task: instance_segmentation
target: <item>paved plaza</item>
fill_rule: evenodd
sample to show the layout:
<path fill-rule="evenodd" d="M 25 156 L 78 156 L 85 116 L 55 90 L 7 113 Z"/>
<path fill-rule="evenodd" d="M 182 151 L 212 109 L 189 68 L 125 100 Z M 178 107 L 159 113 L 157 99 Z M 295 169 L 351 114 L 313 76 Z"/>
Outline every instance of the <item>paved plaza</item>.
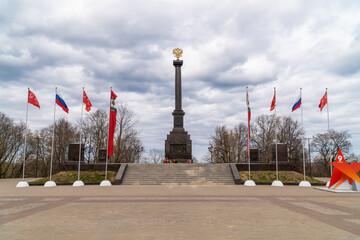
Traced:
<path fill-rule="evenodd" d="M 236 185 L 230 186 L 210 185 L 191 185 L 125 186 L 119 185 L 110 187 L 88 186 L 77 188 L 70 186 L 60 186 L 53 188 L 34 186 L 27 188 L 14 188 L 19 179 L 0 180 L 0 239 L 107 239 L 272 239 L 360 239 L 360 194 L 341 194 L 294 186 L 277 187 L 265 186 L 248 187 Z"/>

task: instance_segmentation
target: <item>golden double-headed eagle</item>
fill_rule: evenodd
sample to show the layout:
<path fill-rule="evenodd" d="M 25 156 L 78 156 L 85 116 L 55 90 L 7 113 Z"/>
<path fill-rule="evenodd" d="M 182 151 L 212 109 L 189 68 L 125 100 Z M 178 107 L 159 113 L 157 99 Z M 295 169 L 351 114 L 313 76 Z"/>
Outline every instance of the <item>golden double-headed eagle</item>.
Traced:
<path fill-rule="evenodd" d="M 183 51 L 183 50 L 179 48 L 175 48 L 174 50 L 173 48 L 173 53 L 174 55 L 177 59 L 178 61 L 180 57 L 182 57 Z"/>

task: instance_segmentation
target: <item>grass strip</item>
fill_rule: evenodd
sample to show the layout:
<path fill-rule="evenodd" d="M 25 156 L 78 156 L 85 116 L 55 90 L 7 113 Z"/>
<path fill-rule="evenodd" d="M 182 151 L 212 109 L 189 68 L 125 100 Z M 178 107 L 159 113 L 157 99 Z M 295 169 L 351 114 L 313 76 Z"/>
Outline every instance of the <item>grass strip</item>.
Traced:
<path fill-rule="evenodd" d="M 78 180 L 78 172 L 76 171 L 62 171 L 53 175 L 52 176 L 52 180 L 56 182 L 57 183 L 72 183 Z M 105 171 L 81 171 L 80 174 L 80 180 L 81 180 L 86 183 L 97 182 L 101 183 L 100 182 L 105 179 Z M 107 177 L 110 182 L 114 182 L 115 180 L 116 172 L 114 171 L 108 171 L 108 177 Z M 30 183 L 38 184 L 42 184 L 48 181 L 50 177 L 46 177 L 46 178 L 39 179 L 31 182 Z"/>

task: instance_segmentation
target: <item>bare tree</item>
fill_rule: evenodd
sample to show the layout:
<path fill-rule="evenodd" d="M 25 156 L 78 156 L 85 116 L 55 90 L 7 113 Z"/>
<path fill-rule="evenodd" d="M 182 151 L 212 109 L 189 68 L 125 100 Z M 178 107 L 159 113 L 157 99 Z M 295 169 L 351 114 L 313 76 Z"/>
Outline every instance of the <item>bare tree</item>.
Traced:
<path fill-rule="evenodd" d="M 59 171 L 64 164 L 67 159 L 68 155 L 68 145 L 71 143 L 78 142 L 79 137 L 78 133 L 75 128 L 69 121 L 64 118 L 59 118 L 55 123 L 54 141 L 53 160 L 53 168 L 54 172 Z M 44 138 L 44 142 L 47 155 L 46 160 L 45 158 L 46 172 L 50 166 L 50 162 L 52 142 L 52 134 L 54 123 L 48 127 L 41 130 L 40 135 Z"/>
<path fill-rule="evenodd" d="M 98 151 L 103 148 L 106 148 L 107 137 L 108 115 L 106 111 L 102 109 L 98 109 L 94 112 L 90 113 L 88 117 L 83 120 L 83 124 L 81 126 L 78 122 L 79 128 L 82 132 L 82 144 L 84 144 L 85 152 L 84 157 L 87 162 L 98 162 Z"/>
<path fill-rule="evenodd" d="M 21 159 L 23 148 L 23 139 L 25 128 L 25 124 L 22 123 L 18 124 L 14 123 L 13 119 L 8 117 L 3 113 L 0 112 L 0 178 L 12 177 L 14 173 L 15 165 L 22 162 L 22 157 Z"/>
<path fill-rule="evenodd" d="M 215 163 L 230 163 L 241 162 L 246 156 L 246 152 L 244 148 L 246 147 L 247 135 L 247 128 L 245 124 L 241 123 L 231 129 L 227 129 L 226 126 L 217 126 L 215 130 L 215 135 L 211 136 L 210 144 L 209 148 L 210 156 L 207 157 L 207 161 Z"/>
<path fill-rule="evenodd" d="M 47 171 L 47 160 L 50 159 L 50 152 L 47 152 L 47 149 L 50 149 L 51 145 L 48 146 L 47 147 L 47 143 L 51 144 L 51 138 L 48 138 L 46 143 L 45 132 L 40 130 L 41 131 L 37 130 L 33 133 L 28 135 L 27 142 L 27 152 L 29 156 L 26 160 L 26 175 L 33 177 L 34 176 L 38 177 L 39 176 L 47 176 L 48 172 Z"/>
<path fill-rule="evenodd" d="M 270 162 L 272 158 L 272 146 L 275 136 L 275 129 L 278 136 L 278 142 L 287 144 L 288 148 L 288 159 L 301 169 L 301 158 L 302 144 L 301 146 L 302 132 L 299 123 L 290 117 L 275 117 L 275 115 L 261 115 L 255 119 L 252 129 L 250 145 L 257 147 L 260 151 L 260 157 L 263 162 Z M 205 160 L 211 162 L 216 163 L 245 162 L 247 157 L 246 148 L 248 129 L 244 123 L 240 123 L 232 129 L 227 129 L 226 126 L 217 126 L 215 130 L 215 135 L 212 135 L 209 145 L 209 154 L 205 156 Z"/>
<path fill-rule="evenodd" d="M 270 115 L 263 115 L 265 114 L 258 116 L 255 121 L 255 123 L 251 130 L 252 134 L 251 135 L 251 139 L 254 145 L 259 149 L 260 153 L 260 159 L 262 162 L 269 163 L 272 159 L 272 145 L 274 141 L 275 137 L 275 130 L 279 122 L 279 118 L 276 118 L 274 114 Z"/>
<path fill-rule="evenodd" d="M 247 144 L 248 129 L 246 125 L 244 123 L 240 123 L 234 127 L 233 132 L 235 144 L 235 160 L 234 162 L 238 163 L 243 162 L 246 160 L 247 152 L 246 148 Z"/>
<path fill-rule="evenodd" d="M 164 151 L 159 149 L 150 149 L 149 152 L 142 157 L 142 162 L 147 163 L 160 163 L 164 160 L 165 156 Z"/>
<path fill-rule="evenodd" d="M 230 156 L 229 149 L 229 135 L 225 125 L 223 126 L 217 126 L 215 129 L 215 135 L 211 136 L 210 146 L 209 149 L 211 156 L 211 162 L 214 163 L 225 163 L 229 162 L 229 154 Z"/>
<path fill-rule="evenodd" d="M 346 161 L 350 163 L 353 162 L 360 162 L 360 155 L 354 154 L 356 153 L 351 153 L 346 159 Z"/>
<path fill-rule="evenodd" d="M 317 154 L 315 161 L 323 166 L 326 174 L 330 173 L 330 166 L 329 161 L 331 156 L 331 162 L 335 161 L 336 156 L 340 147 L 344 155 L 350 156 L 351 143 L 349 139 L 350 139 L 351 135 L 346 131 L 341 131 L 339 132 L 334 130 L 330 130 L 330 138 L 328 133 L 320 133 L 315 136 L 312 142 L 312 145 Z"/>
<path fill-rule="evenodd" d="M 125 104 L 120 104 L 117 110 L 117 125 L 116 130 L 114 152 L 114 156 L 113 160 L 116 162 L 138 162 L 142 153 L 144 150 L 141 140 L 140 136 L 140 132 L 134 128 L 134 127 L 137 122 L 138 121 L 134 119 L 135 115 L 133 111 Z"/>
<path fill-rule="evenodd" d="M 290 116 L 285 116 L 280 118 L 280 122 L 279 122 L 277 134 L 278 136 L 278 142 L 284 143 L 287 145 L 288 151 L 288 157 L 289 161 L 294 163 L 296 168 L 301 171 L 302 163 L 302 140 L 303 132 L 299 123 L 297 120 L 293 120 Z"/>
<path fill-rule="evenodd" d="M 156 163 L 160 163 L 164 160 L 165 156 L 165 155 L 164 151 L 157 149 L 150 149 L 149 154 L 149 155 L 151 162 Z"/>
<path fill-rule="evenodd" d="M 114 156 L 110 161 L 119 162 L 134 162 L 139 161 L 143 148 L 141 141 L 139 132 L 134 127 L 137 122 L 133 111 L 125 104 L 120 104 L 117 110 L 117 123 L 115 131 L 114 152 Z M 105 148 L 107 144 L 108 122 L 108 114 L 105 110 L 99 109 L 91 114 L 84 120 L 82 125 L 79 127 L 82 132 L 82 141 L 85 146 L 85 159 L 89 162 L 98 162 L 98 153 L 100 149 Z"/>

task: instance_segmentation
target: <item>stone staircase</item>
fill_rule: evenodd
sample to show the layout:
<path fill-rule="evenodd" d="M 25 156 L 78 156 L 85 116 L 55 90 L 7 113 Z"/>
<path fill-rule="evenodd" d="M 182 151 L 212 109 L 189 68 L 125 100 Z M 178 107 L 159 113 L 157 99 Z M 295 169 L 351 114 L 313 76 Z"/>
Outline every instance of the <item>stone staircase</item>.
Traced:
<path fill-rule="evenodd" d="M 170 163 L 168 164 L 128 164 L 127 168 L 123 177 L 121 184 L 124 185 L 159 185 L 163 184 L 206 185 L 234 185 L 235 183 L 229 164 L 174 164 Z"/>

